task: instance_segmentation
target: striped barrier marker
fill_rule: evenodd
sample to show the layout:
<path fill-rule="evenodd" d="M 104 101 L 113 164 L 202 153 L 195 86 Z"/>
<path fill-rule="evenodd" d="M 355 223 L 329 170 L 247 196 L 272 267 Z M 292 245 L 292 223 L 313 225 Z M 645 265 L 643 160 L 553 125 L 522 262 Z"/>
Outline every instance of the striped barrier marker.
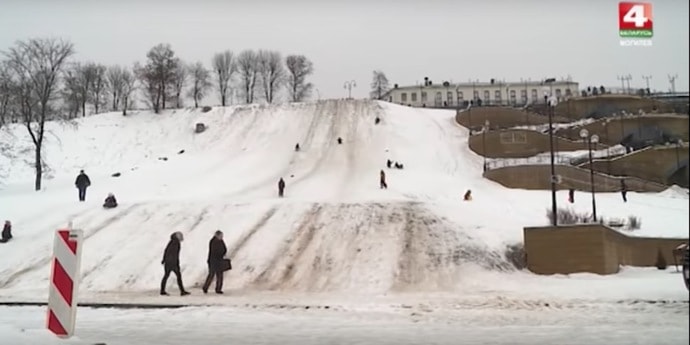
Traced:
<path fill-rule="evenodd" d="M 71 337 L 74 333 L 76 317 L 77 303 L 77 295 L 79 283 L 81 252 L 83 237 L 83 232 L 80 230 L 58 230 L 55 236 L 49 294 L 47 322 L 47 328 L 58 337 L 65 338 Z"/>

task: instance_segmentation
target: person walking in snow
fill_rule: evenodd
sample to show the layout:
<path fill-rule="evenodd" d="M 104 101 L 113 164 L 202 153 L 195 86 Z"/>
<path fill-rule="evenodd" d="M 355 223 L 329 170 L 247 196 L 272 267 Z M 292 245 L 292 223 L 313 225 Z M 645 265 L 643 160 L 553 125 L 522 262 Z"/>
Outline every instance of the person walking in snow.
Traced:
<path fill-rule="evenodd" d="M 375 125 L 378 125 L 380 122 L 380 118 L 377 116 L 375 119 Z"/>
<path fill-rule="evenodd" d="M 162 262 L 161 262 L 164 266 L 164 275 L 161 282 L 160 291 L 160 295 L 168 295 L 166 288 L 168 278 L 171 272 L 176 275 L 177 283 L 181 296 L 189 295 L 190 293 L 185 290 L 183 284 L 181 274 L 179 259 L 179 255 L 181 247 L 181 243 L 183 240 L 183 234 L 178 231 L 171 234 L 170 239 L 164 251 Z"/>
<path fill-rule="evenodd" d="M 87 188 L 91 185 L 91 182 L 88 176 L 88 175 L 85 174 L 84 170 L 81 170 L 75 181 L 75 185 L 77 188 L 79 192 L 79 200 L 80 202 L 84 202 L 86 197 L 86 192 Z"/>
<path fill-rule="evenodd" d="M 574 200 L 575 190 L 572 188 L 569 189 L 568 199 L 569 203 L 574 203 Z"/>
<path fill-rule="evenodd" d="M 464 195 L 464 201 L 471 201 L 472 199 L 472 194 L 471 190 L 468 189 Z"/>
<path fill-rule="evenodd" d="M 627 186 L 625 182 L 626 181 L 622 179 L 621 182 L 621 193 L 623 201 L 627 203 Z"/>
<path fill-rule="evenodd" d="M 393 163 L 390 159 L 387 159 L 387 160 L 386 164 L 388 169 L 390 169 Z"/>
<path fill-rule="evenodd" d="M 278 194 L 281 199 L 284 195 L 285 183 L 283 179 L 284 178 L 280 178 L 279 182 L 278 183 Z"/>
<path fill-rule="evenodd" d="M 295 151 L 298 152 L 300 151 L 300 146 L 298 142 L 295 146 Z"/>
<path fill-rule="evenodd" d="M 207 262 L 208 266 L 208 274 L 202 289 L 203 293 L 207 293 L 211 283 L 215 277 L 216 280 L 215 289 L 216 294 L 223 294 L 222 290 L 223 284 L 223 277 L 225 256 L 227 252 L 227 248 L 223 240 L 223 231 L 217 230 L 209 243 L 209 250 Z"/>
<path fill-rule="evenodd" d="M 7 243 L 13 237 L 11 232 L 12 228 L 11 222 L 7 219 L 4 224 L 2 232 L 0 238 L 0 243 Z"/>
<path fill-rule="evenodd" d="M 340 137 L 337 138 L 337 143 L 340 144 L 342 144 L 342 138 Z"/>
<path fill-rule="evenodd" d="M 382 169 L 380 172 L 380 188 L 383 189 L 387 189 L 386 176 L 384 171 Z"/>

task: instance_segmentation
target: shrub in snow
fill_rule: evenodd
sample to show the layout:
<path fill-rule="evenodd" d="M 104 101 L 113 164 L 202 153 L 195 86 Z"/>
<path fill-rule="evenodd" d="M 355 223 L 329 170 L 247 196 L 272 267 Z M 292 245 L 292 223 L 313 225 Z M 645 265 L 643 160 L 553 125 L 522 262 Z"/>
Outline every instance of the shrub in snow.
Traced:
<path fill-rule="evenodd" d="M 206 129 L 206 127 L 204 123 L 197 123 L 195 127 L 195 133 L 201 133 L 205 131 Z"/>
<path fill-rule="evenodd" d="M 557 212 L 557 221 L 559 225 L 563 225 L 582 224 L 591 223 L 593 219 L 592 215 L 589 213 L 579 213 L 573 209 L 567 208 L 559 208 Z M 548 208 L 546 216 L 549 221 L 552 219 L 552 212 L 550 208 Z M 599 217 L 600 222 L 603 222 L 604 217 Z"/>
<path fill-rule="evenodd" d="M 202 109 L 202 112 L 205 113 L 210 111 L 211 109 L 212 111 L 212 107 L 208 106 L 204 106 Z"/>
<path fill-rule="evenodd" d="M 182 154 L 186 151 L 183 149 L 179 151 L 178 150 L 178 154 Z"/>
<path fill-rule="evenodd" d="M 517 269 L 521 270 L 527 267 L 527 260 L 525 251 L 523 243 L 515 243 L 517 244 L 508 245 L 505 250 L 504 254 L 508 262 L 509 262 Z"/>
<path fill-rule="evenodd" d="M 629 215 L 631 216 L 628 216 L 628 220 L 626 226 L 627 224 L 627 229 L 632 230 L 636 230 L 641 228 L 641 218 L 633 215 Z"/>
<path fill-rule="evenodd" d="M 121 175 L 121 173 L 119 172 L 115 172 L 117 173 L 114 173 L 110 176 L 115 177 L 120 177 Z"/>
<path fill-rule="evenodd" d="M 667 268 L 667 264 L 665 259 L 660 248 L 658 251 L 657 258 L 655 266 L 660 270 L 664 270 Z"/>

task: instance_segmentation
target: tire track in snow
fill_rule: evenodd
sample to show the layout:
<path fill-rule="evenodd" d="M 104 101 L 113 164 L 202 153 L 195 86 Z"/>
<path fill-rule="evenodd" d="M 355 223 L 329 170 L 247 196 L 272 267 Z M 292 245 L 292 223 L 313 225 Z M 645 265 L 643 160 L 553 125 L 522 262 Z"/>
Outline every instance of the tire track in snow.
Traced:
<path fill-rule="evenodd" d="M 32 273 L 51 263 L 52 259 L 52 251 L 48 249 L 48 255 L 41 258 L 24 268 L 14 272 L 7 277 L 4 281 L 0 281 L 0 288 L 10 287 L 13 283 L 24 275 Z M 85 241 L 97 233 L 121 219 L 128 214 L 139 205 L 138 204 L 134 204 L 116 215 L 109 218 L 105 221 L 100 223 L 96 228 L 96 230 L 84 235 L 84 241 Z M 52 249 L 52 243 L 50 247 Z"/>
<path fill-rule="evenodd" d="M 251 227 L 233 246 L 228 252 L 230 258 L 233 258 L 246 244 L 253 236 L 259 229 L 263 228 L 266 224 L 275 214 L 278 208 L 274 206 L 261 217 L 256 224 Z"/>
<path fill-rule="evenodd" d="M 294 276 L 294 267 L 312 241 L 317 228 L 313 225 L 321 212 L 322 206 L 316 203 L 312 208 L 303 215 L 303 219 L 295 233 L 289 241 L 277 252 L 263 271 L 255 278 L 251 284 L 260 287 L 266 287 L 270 290 L 275 290 L 284 285 Z M 280 277 L 277 281 L 272 278 L 279 273 Z"/>

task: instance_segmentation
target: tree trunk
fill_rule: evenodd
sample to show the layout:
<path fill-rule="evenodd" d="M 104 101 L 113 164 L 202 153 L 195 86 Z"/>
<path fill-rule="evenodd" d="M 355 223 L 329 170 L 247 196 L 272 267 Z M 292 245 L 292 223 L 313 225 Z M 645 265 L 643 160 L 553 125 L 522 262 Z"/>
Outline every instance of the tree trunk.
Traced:
<path fill-rule="evenodd" d="M 42 143 L 39 141 L 35 148 L 35 190 L 37 191 L 41 190 L 42 176 L 41 152 Z"/>
<path fill-rule="evenodd" d="M 195 94 L 194 99 L 195 108 L 198 108 L 198 98 Z"/>
<path fill-rule="evenodd" d="M 128 97 L 125 96 L 124 98 L 123 115 L 124 116 L 128 115 L 127 114 Z"/>
<path fill-rule="evenodd" d="M 116 92 L 113 92 L 113 98 L 112 109 L 113 111 L 117 111 L 118 107 L 117 106 L 117 96 Z"/>
<path fill-rule="evenodd" d="M 224 108 L 226 105 L 226 96 L 223 94 L 221 98 L 221 103 Z"/>
<path fill-rule="evenodd" d="M 98 114 L 99 112 L 99 97 L 97 94 L 96 99 L 94 104 L 95 108 L 95 114 Z"/>
<path fill-rule="evenodd" d="M 82 116 L 85 117 L 86 115 L 86 110 L 85 112 L 86 105 L 86 101 L 83 101 L 82 104 Z"/>
<path fill-rule="evenodd" d="M 178 93 L 177 91 L 176 98 L 176 108 L 179 109 L 181 108 L 180 95 L 179 91 Z"/>

